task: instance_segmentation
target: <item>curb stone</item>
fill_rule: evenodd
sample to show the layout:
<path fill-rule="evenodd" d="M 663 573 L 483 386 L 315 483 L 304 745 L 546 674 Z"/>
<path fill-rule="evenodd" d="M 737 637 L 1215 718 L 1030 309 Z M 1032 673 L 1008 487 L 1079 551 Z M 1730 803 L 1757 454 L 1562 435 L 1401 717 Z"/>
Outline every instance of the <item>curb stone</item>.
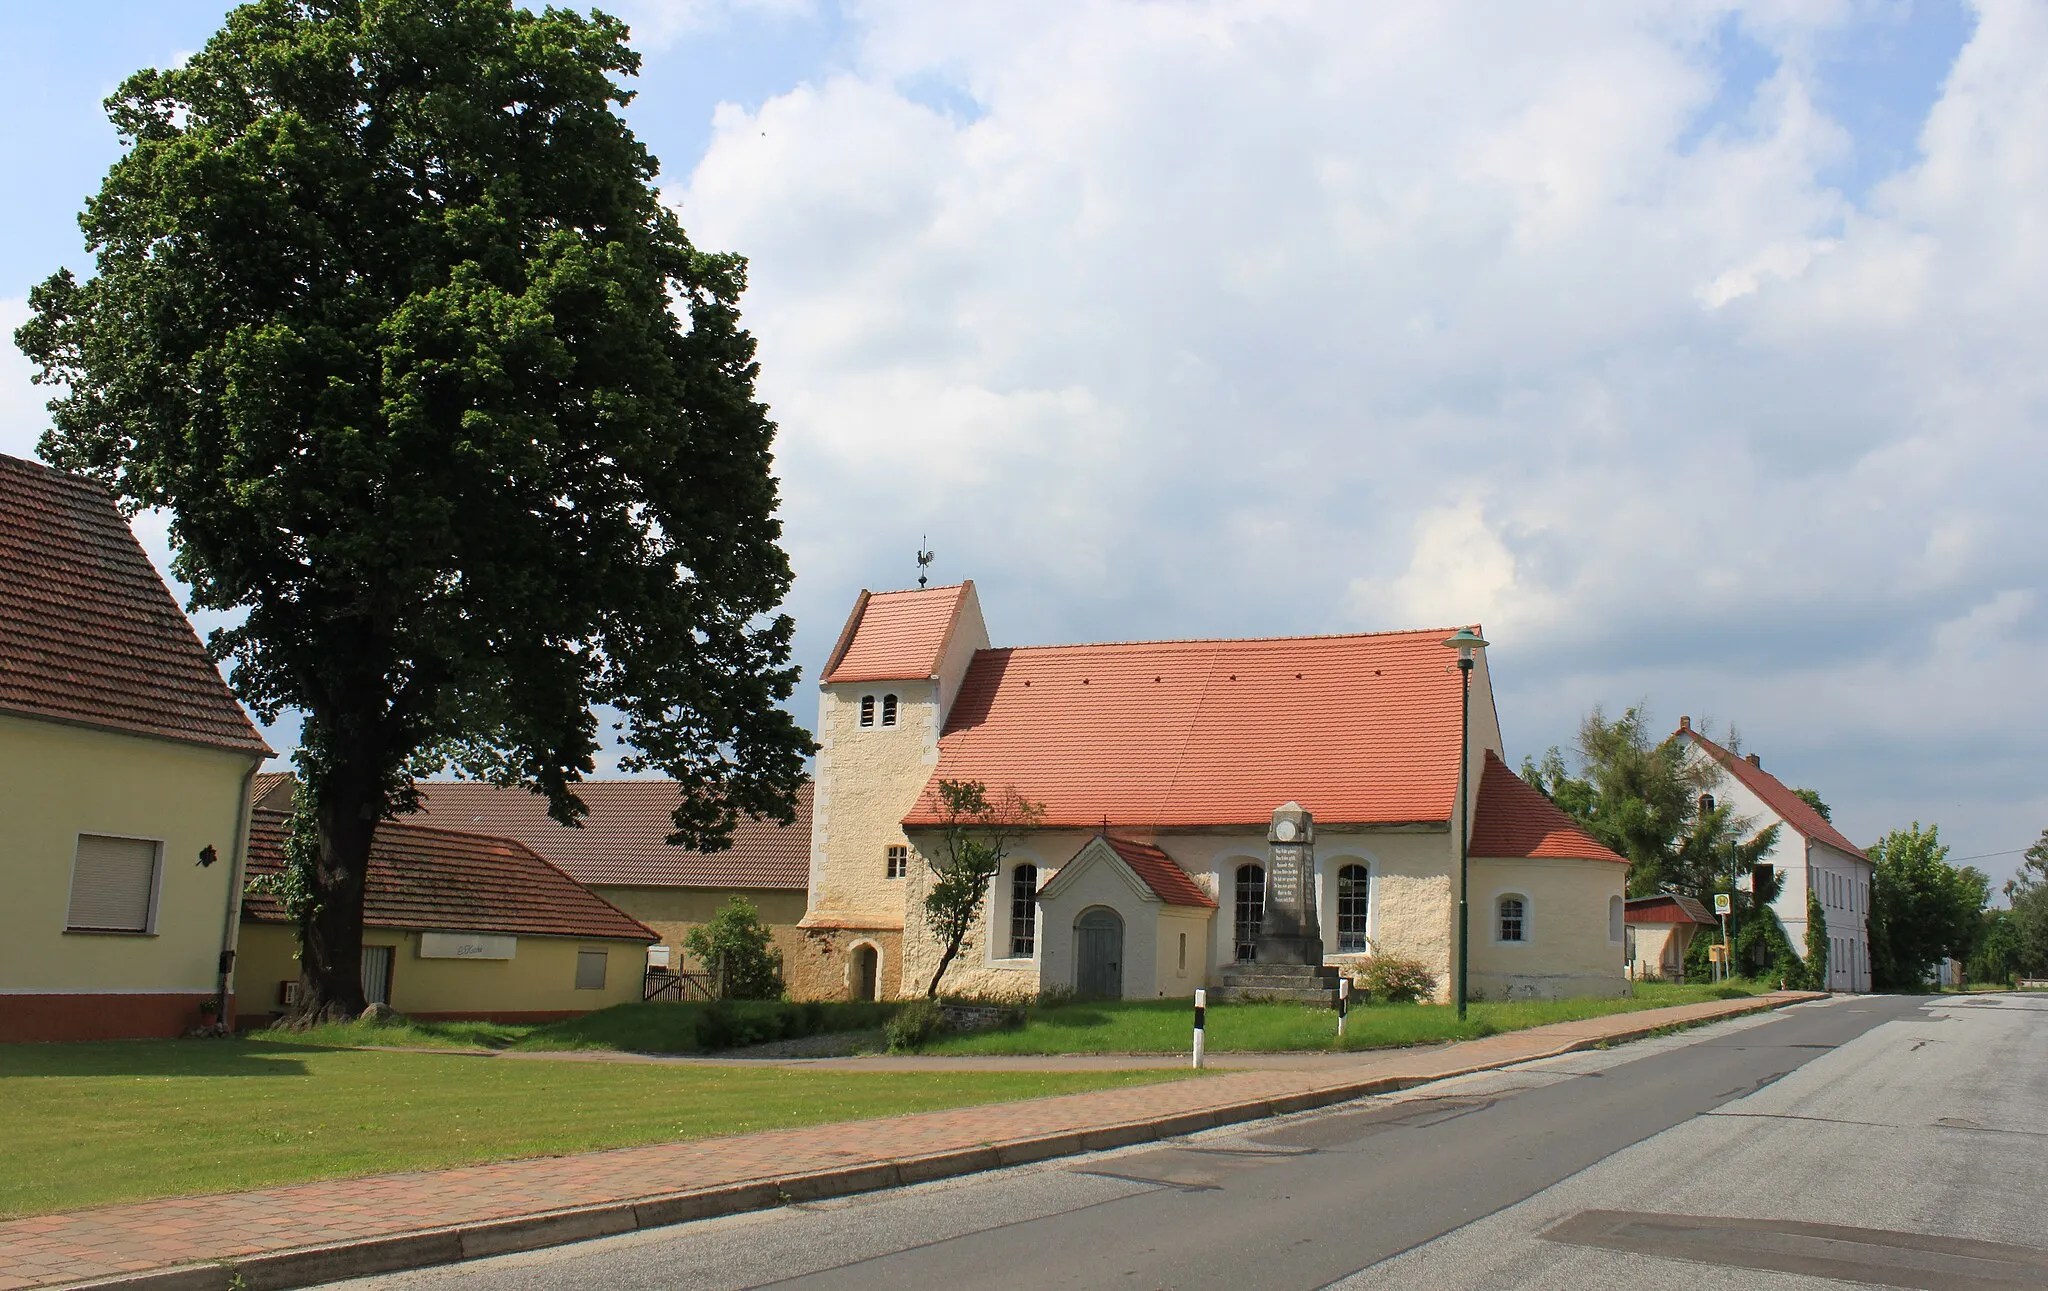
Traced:
<path fill-rule="evenodd" d="M 1644 1038 L 1659 1032 L 1710 1024 L 1824 997 L 1811 993 L 1783 993 L 1742 1001 L 1741 1006 L 1687 1023 L 1650 1023 L 1609 1034 L 1566 1041 L 1541 1052 L 1477 1063 L 1428 1075 L 1383 1076 L 1211 1108 L 881 1162 L 872 1162 L 778 1178 L 669 1193 L 427 1230 L 194 1263 L 63 1284 L 62 1291 L 277 1291 L 535 1250 L 712 1218 L 956 1177 L 1193 1134 L 1219 1127 L 1279 1117 L 1482 1072 Z"/>

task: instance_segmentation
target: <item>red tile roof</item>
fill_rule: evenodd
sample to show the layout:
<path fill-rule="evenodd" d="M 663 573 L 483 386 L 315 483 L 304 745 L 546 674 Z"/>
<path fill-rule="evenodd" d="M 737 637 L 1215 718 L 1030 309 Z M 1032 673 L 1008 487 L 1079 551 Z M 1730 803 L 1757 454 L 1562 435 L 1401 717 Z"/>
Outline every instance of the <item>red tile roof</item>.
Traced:
<path fill-rule="evenodd" d="M 1717 921 L 1697 899 L 1680 894 L 1664 893 L 1630 899 L 1625 902 L 1625 920 L 1632 923 L 1683 923 L 1711 925 Z"/>
<path fill-rule="evenodd" d="M 104 489 L 89 480 L 18 458 L 0 456 L 0 711 L 263 755 L 271 752 L 232 695 L 180 608 Z"/>
<path fill-rule="evenodd" d="M 378 826 L 372 848 L 365 894 L 364 923 L 371 927 L 655 941 L 657 934 L 586 889 L 530 849 L 513 840 L 387 821 Z M 251 878 L 279 871 L 283 863 L 282 846 L 289 817 L 277 811 L 252 812 L 248 867 Z M 244 899 L 243 916 L 261 922 L 286 922 L 284 913 L 268 895 L 252 894 Z"/>
<path fill-rule="evenodd" d="M 1731 775 L 1759 798 L 1793 830 L 1810 839 L 1821 842 L 1857 857 L 1864 857 L 1864 852 L 1774 776 L 1686 725 L 1675 734 L 1693 740 Z"/>
<path fill-rule="evenodd" d="M 548 816 L 546 798 L 520 789 L 473 782 L 419 782 L 423 808 L 415 818 L 434 825 L 518 839 L 585 884 L 733 888 L 802 889 L 808 886 L 812 796 L 809 783 L 799 789 L 795 821 L 789 827 L 757 819 L 741 820 L 729 850 L 705 854 L 667 844 L 680 792 L 671 781 L 660 779 L 585 780 L 575 790 L 589 811 L 580 828 L 563 827 Z"/>
<path fill-rule="evenodd" d="M 960 605 L 972 583 L 881 593 L 862 592 L 821 677 L 826 683 L 927 679 L 936 673 Z"/>
<path fill-rule="evenodd" d="M 1147 886 L 1168 905 L 1215 909 L 1217 904 L 1178 863 L 1157 846 L 1104 836 L 1104 841 Z"/>
<path fill-rule="evenodd" d="M 1490 858 L 1550 858 L 1599 860 L 1627 864 L 1626 859 L 1596 841 L 1575 820 L 1515 773 L 1499 756 L 1487 750 L 1469 844 L 1471 856 Z"/>
<path fill-rule="evenodd" d="M 1450 630 L 1247 640 L 1207 640 L 997 649 L 977 652 L 947 719 L 935 777 L 981 781 L 993 789 L 1013 788 L 1046 807 L 1045 826 L 1095 828 L 1105 820 L 1131 826 L 1264 825 L 1275 807 L 1295 799 L 1326 823 L 1390 823 L 1449 820 L 1456 789 L 1460 716 L 1459 678 L 1440 643 Z M 904 822 L 912 827 L 938 824 L 935 782 Z"/>
<path fill-rule="evenodd" d="M 255 775 L 252 787 L 251 804 L 254 809 L 277 811 L 289 814 L 293 809 L 296 784 L 295 774 L 291 772 L 262 772 Z"/>

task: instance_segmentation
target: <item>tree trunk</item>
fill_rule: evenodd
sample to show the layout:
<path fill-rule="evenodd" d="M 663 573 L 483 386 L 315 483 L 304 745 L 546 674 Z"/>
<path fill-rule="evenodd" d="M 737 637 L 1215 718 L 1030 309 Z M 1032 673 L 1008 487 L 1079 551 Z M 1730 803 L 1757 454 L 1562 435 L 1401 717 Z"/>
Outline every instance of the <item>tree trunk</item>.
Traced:
<path fill-rule="evenodd" d="M 928 986 L 926 999 L 936 999 L 939 986 L 944 974 L 957 956 L 964 940 L 965 930 L 962 929 L 951 938 L 943 953 L 938 966 Z"/>
<path fill-rule="evenodd" d="M 318 907 L 302 934 L 300 1002 L 292 1020 L 305 1025 L 356 1019 L 366 1007 L 362 978 L 363 909 L 368 860 L 377 824 L 383 813 L 382 797 L 371 789 L 375 777 L 343 773 L 330 774 L 315 790 L 318 855 L 314 876 Z"/>

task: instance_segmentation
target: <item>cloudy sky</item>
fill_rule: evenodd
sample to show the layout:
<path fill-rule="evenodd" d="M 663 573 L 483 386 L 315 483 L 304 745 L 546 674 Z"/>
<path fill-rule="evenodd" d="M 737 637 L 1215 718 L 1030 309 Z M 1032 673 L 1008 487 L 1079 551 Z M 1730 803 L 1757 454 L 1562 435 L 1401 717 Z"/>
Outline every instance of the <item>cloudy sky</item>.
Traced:
<path fill-rule="evenodd" d="M 664 189 L 698 244 L 748 255 L 765 395 L 777 418 L 800 659 L 815 670 L 858 589 L 906 586 L 926 534 L 942 580 L 976 579 L 998 643 L 1348 631 L 1483 622 L 1511 759 L 1569 739 L 1586 708 L 1648 700 L 1657 718 L 1733 723 L 1771 771 L 1821 791 L 1852 838 L 1937 820 L 1961 857 L 2022 848 L 2048 824 L 2048 684 L 2037 664 L 2048 556 L 2048 7 L 2029 0 L 1627 0 L 1615 3 L 1033 3 L 620 0 L 648 57 L 629 119 L 664 161 Z M 194 50 L 221 19 L 221 2 L 8 3 L 0 20 L 1 322 L 18 323 L 27 286 L 61 264 L 86 268 L 73 217 L 117 146 L 98 104 L 126 72 Z M 0 353 L 0 452 L 30 453 L 43 418 L 24 360 Z M 2002 878 L 2013 855 L 1977 862 Z"/>

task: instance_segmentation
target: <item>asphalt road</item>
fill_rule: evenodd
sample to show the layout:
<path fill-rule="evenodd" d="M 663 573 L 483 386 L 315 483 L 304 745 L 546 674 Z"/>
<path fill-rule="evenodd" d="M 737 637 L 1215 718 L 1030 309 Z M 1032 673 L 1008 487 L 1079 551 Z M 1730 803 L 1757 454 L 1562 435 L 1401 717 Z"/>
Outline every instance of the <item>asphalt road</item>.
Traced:
<path fill-rule="evenodd" d="M 1310 1114 L 1134 1149 L 357 1283 L 384 1291 L 526 1291 L 537 1288 L 968 1287 L 1579 1287 L 1625 1285 L 1841 1287 L 1842 1279 L 1938 1289 L 2048 1285 L 2048 1186 L 2048 998 L 2005 996 L 1939 1001 L 1894 997 L 1845 997 L 1607 1051 L 1567 1056 Z"/>

